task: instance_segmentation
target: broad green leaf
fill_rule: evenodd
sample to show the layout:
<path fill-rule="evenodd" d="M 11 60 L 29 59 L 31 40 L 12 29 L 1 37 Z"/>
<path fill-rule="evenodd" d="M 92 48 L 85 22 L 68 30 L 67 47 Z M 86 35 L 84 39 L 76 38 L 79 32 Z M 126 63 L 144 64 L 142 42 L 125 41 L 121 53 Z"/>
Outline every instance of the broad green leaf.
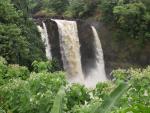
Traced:
<path fill-rule="evenodd" d="M 129 87 L 130 86 L 125 83 L 121 83 L 110 95 L 110 96 L 106 98 L 102 104 L 103 105 L 97 105 L 97 107 L 93 108 L 91 112 L 92 113 L 110 113 L 110 111 L 113 107 L 118 101 L 124 93 L 128 90 Z"/>
<path fill-rule="evenodd" d="M 51 112 L 52 113 L 63 113 L 62 106 L 63 108 L 63 100 L 65 93 L 65 91 L 63 87 L 61 87 L 56 96 L 55 99 Z"/>

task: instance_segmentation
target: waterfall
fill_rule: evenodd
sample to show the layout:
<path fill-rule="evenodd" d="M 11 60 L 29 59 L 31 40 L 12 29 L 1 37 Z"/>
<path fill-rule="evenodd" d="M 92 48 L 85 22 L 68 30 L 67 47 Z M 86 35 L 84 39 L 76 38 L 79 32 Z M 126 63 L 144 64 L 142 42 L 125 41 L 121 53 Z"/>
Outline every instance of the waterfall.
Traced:
<path fill-rule="evenodd" d="M 52 21 L 56 22 L 58 28 L 59 38 L 60 50 L 63 63 L 63 67 L 67 74 L 67 78 L 70 83 L 78 83 L 85 84 L 86 87 L 90 87 L 91 88 L 95 87 L 98 82 L 103 82 L 107 81 L 107 78 L 105 73 L 105 69 L 103 56 L 103 52 L 98 34 L 94 26 L 91 26 L 91 29 L 94 37 L 92 41 L 94 42 L 89 42 L 89 43 L 93 43 L 93 46 L 89 46 L 92 48 L 93 52 L 92 54 L 96 54 L 95 55 L 92 60 L 94 65 L 90 65 L 92 64 L 87 62 L 87 65 L 89 66 L 85 67 L 85 68 L 90 71 L 84 75 L 83 72 L 82 67 L 83 69 L 81 62 L 80 45 L 78 33 L 77 25 L 76 21 L 70 21 L 64 20 L 52 19 Z M 51 54 L 51 47 L 49 43 L 48 35 L 46 26 L 44 22 L 42 22 L 43 26 L 43 28 L 39 26 L 38 27 L 39 32 L 41 33 L 41 37 L 44 43 L 45 43 L 46 55 L 48 59 L 52 59 Z M 82 48 L 84 48 L 84 47 L 81 42 Z"/>
<path fill-rule="evenodd" d="M 69 82 L 74 83 L 74 82 L 83 83 L 84 79 L 84 76 L 82 70 L 81 63 L 80 46 L 78 34 L 77 25 L 75 21 L 58 20 L 52 20 L 55 21 L 57 23 L 59 34 L 60 45 L 62 57 L 63 65 L 65 70 L 66 70 L 68 77 L 67 75 Z"/>
<path fill-rule="evenodd" d="M 37 26 L 38 29 L 41 34 L 42 41 L 44 42 L 46 54 L 46 56 L 50 61 L 52 59 L 51 50 L 51 49 L 48 36 L 47 30 L 46 26 L 44 22 L 42 22 L 43 28 L 41 26 Z"/>
<path fill-rule="evenodd" d="M 101 43 L 97 32 L 94 26 L 91 26 L 93 32 L 94 38 L 95 51 L 96 57 L 96 67 L 90 71 L 85 81 L 85 85 L 88 87 L 95 87 L 95 85 L 99 82 L 103 82 L 107 81 L 107 77 L 106 76 L 104 63 L 103 52 L 101 45 Z"/>

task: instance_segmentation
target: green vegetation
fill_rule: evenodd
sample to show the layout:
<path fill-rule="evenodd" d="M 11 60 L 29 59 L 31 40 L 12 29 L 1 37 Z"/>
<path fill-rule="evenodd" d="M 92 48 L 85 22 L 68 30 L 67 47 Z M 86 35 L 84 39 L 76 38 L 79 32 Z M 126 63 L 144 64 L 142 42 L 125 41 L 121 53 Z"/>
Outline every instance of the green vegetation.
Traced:
<path fill-rule="evenodd" d="M 35 2 L 35 0 L 30 0 L 29 4 L 31 4 L 36 3 L 33 5 L 36 7 L 32 7 L 34 11 L 35 12 L 31 12 L 33 16 L 48 16 L 52 17 L 55 16 L 67 18 L 78 18 L 85 19 L 92 18 L 95 20 L 99 20 L 106 23 L 115 30 L 115 37 L 120 38 L 132 38 L 142 43 L 150 39 L 150 10 L 149 6 L 150 4 L 149 0 L 43 0 L 35 3 Z"/>
<path fill-rule="evenodd" d="M 133 39 L 140 44 L 139 46 L 144 45 L 144 42 L 149 41 L 150 37 L 150 10 L 149 6 L 150 4 L 149 0 L 92 0 L 94 1 L 88 0 L 6 0 L 0 2 L 0 55 L 4 57 L 10 63 L 24 65 L 30 67 L 32 62 L 35 60 L 40 61 L 45 59 L 44 52 L 44 46 L 40 38 L 40 35 L 36 27 L 36 26 L 31 18 L 34 17 L 47 17 L 45 16 L 51 17 L 55 16 L 67 18 L 75 18 L 86 19 L 91 18 L 94 20 L 105 22 L 115 33 L 111 36 L 120 40 L 129 38 Z"/>
<path fill-rule="evenodd" d="M 34 72 L 38 72 L 37 73 L 42 71 L 51 72 L 60 71 L 61 69 L 57 61 L 56 60 L 52 60 L 50 61 L 45 62 L 43 61 L 34 61 L 32 64 L 32 65 Z"/>
<path fill-rule="evenodd" d="M 106 22 L 107 24 L 112 25 L 116 29 L 115 33 L 116 31 L 117 38 L 132 38 L 138 40 L 142 43 L 145 41 L 148 41 L 150 38 L 150 17 L 150 11 L 148 5 L 149 4 L 150 6 L 150 2 L 147 2 L 150 0 L 120 0 L 112 2 L 108 2 L 111 0 L 104 0 L 99 8 L 102 9 L 103 16 L 102 14 L 102 20 Z"/>
<path fill-rule="evenodd" d="M 40 37 L 39 31 L 38 33 L 36 26 L 33 22 L 32 19 L 27 18 L 26 19 L 22 10 L 16 10 L 13 5 L 13 4 L 10 3 L 10 0 L 1 1 L 0 2 L 0 55 L 4 57 L 10 63 L 23 65 L 30 66 L 33 61 L 36 60 L 40 60 L 45 59 L 44 52 L 44 47 Z"/>
<path fill-rule="evenodd" d="M 150 90 L 149 86 L 150 80 L 150 66 L 143 70 L 139 69 L 120 70 L 113 71 L 114 80 L 106 83 L 98 83 L 95 89 L 88 89 L 81 85 L 77 84 L 73 84 L 69 85 L 65 78 L 65 74 L 62 72 L 52 72 L 54 73 L 47 72 L 47 68 L 40 70 L 37 72 L 29 72 L 27 68 L 19 66 L 13 65 L 8 65 L 4 58 L 0 58 L 0 80 L 2 84 L 0 84 L 0 110 L 5 113 L 29 113 L 27 112 L 34 113 L 68 113 L 66 112 L 73 113 L 125 113 L 129 112 L 138 113 L 146 113 L 150 112 Z M 47 62 L 45 62 L 46 68 L 47 66 Z"/>
<path fill-rule="evenodd" d="M 25 0 L 28 1 L 30 12 L 33 16 L 56 16 L 61 17 L 61 16 L 65 17 L 76 18 L 83 18 L 88 17 L 92 15 L 93 15 L 93 10 L 94 12 L 97 6 L 97 4 L 96 6 L 97 1 L 85 0 L 40 0 L 42 1 L 38 0 Z"/>
<path fill-rule="evenodd" d="M 133 41 L 137 41 L 141 44 L 150 40 L 150 0 L 0 0 L 0 57 L 0 81 L 0 113 L 150 113 L 150 67 L 143 69 L 132 69 L 125 70 L 119 69 L 112 72 L 113 80 L 105 83 L 98 83 L 95 89 L 87 89 L 84 85 L 76 84 L 69 84 L 65 77 L 65 73 L 61 71 L 61 69 L 56 60 L 49 61 L 45 61 L 46 59 L 43 44 L 38 31 L 32 17 L 57 17 L 87 19 L 91 19 L 103 22 L 111 28 L 112 28 L 114 32 L 113 36 L 119 40 L 129 38 Z"/>

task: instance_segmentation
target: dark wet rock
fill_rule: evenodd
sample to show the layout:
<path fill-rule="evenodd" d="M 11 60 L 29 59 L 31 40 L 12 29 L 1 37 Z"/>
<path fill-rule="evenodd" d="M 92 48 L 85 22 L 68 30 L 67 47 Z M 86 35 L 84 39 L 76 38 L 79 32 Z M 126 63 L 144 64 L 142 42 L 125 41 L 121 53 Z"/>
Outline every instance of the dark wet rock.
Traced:
<path fill-rule="evenodd" d="M 80 46 L 81 58 L 82 66 L 84 74 L 87 75 L 89 73 L 90 69 L 94 68 L 95 66 L 96 61 L 95 63 L 96 56 L 95 53 L 94 40 L 93 31 L 92 33 L 91 25 L 85 22 L 86 21 L 77 20 L 77 24 L 78 30 L 79 40 L 81 47 Z"/>
<path fill-rule="evenodd" d="M 117 39 L 113 37 L 113 33 L 116 31 L 113 29 L 111 29 L 103 23 L 91 20 L 84 20 L 76 19 L 77 23 L 79 39 L 81 45 L 80 49 L 83 72 L 86 74 L 90 71 L 90 67 L 95 67 L 95 59 L 94 40 L 92 30 L 90 26 L 93 25 L 97 29 L 100 39 L 101 42 L 104 55 L 105 67 L 107 75 L 108 78 L 112 78 L 110 76 L 111 71 L 115 69 L 121 68 L 140 67 L 140 68 L 145 67 L 150 64 L 150 42 L 148 41 L 145 43 L 143 47 L 140 47 L 137 42 L 139 42 L 137 40 L 133 39 L 126 38 L 126 39 Z M 63 65 L 61 57 L 60 48 L 59 37 L 58 28 L 55 22 L 51 21 L 50 18 L 37 18 L 39 19 L 35 19 L 37 24 L 41 25 L 41 21 L 45 21 L 48 31 L 48 33 L 52 50 L 52 56 L 58 60 L 62 68 L 63 66 Z M 67 19 L 70 20 L 74 20 L 72 19 Z M 60 19 L 62 18 L 57 18 Z"/>

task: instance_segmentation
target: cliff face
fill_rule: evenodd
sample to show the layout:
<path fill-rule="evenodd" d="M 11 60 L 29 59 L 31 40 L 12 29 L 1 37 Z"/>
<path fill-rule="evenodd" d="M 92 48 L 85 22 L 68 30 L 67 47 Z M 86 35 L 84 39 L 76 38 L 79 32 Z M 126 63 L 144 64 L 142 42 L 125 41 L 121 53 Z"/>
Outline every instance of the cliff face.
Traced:
<path fill-rule="evenodd" d="M 59 34 L 57 24 L 53 21 L 52 21 L 49 19 L 45 20 L 45 21 L 47 28 L 49 39 L 50 42 L 49 42 L 51 46 L 51 48 L 52 58 L 56 59 L 58 61 L 61 68 L 62 70 L 63 68 L 63 62 L 61 58 L 62 58 L 61 53 L 61 51 L 59 39 Z"/>
<path fill-rule="evenodd" d="M 85 74 L 85 76 L 88 72 L 89 74 L 90 69 L 92 69 L 91 67 L 95 68 L 93 67 L 97 66 L 94 64 L 96 63 L 95 60 L 96 58 L 94 44 L 94 38 L 92 30 L 90 24 L 89 24 L 84 21 L 79 20 L 77 21 L 78 29 L 78 34 L 81 47 L 80 48 L 81 55 L 81 59 L 83 71 Z"/>
<path fill-rule="evenodd" d="M 94 38 L 92 30 L 90 24 L 83 22 L 85 21 L 80 20 L 76 20 L 77 22 L 78 33 L 80 45 L 81 59 L 82 66 L 83 72 L 86 75 L 92 68 L 89 67 L 95 67 L 95 55 L 94 42 Z M 44 21 L 46 24 L 49 37 L 49 39 L 51 47 L 52 57 L 56 59 L 57 59 L 58 62 L 62 69 L 63 69 L 63 63 L 61 53 L 60 43 L 59 40 L 59 36 L 57 24 L 53 21 L 52 21 L 49 19 L 44 19 L 46 20 L 42 20 L 40 21 Z"/>
<path fill-rule="evenodd" d="M 111 73 L 110 72 L 114 69 L 123 68 L 139 67 L 142 68 L 147 66 L 150 65 L 150 42 L 147 41 L 143 46 L 140 46 L 139 41 L 135 39 L 128 38 L 128 37 L 124 39 L 121 37 L 118 39 L 116 39 L 113 35 L 115 32 L 115 30 L 111 29 L 104 24 L 100 22 L 88 21 L 88 23 L 92 24 L 97 28 L 100 38 L 101 41 L 104 54 L 105 64 L 107 75 Z"/>
<path fill-rule="evenodd" d="M 49 42 L 51 47 L 51 51 L 52 57 L 54 60 L 58 60 L 56 61 L 58 62 L 61 69 L 63 70 L 63 62 L 61 58 L 62 58 L 61 53 L 61 49 L 60 51 L 61 47 L 60 49 L 59 34 L 57 24 L 55 22 L 48 18 L 49 19 L 45 18 L 38 18 L 34 20 L 36 21 L 34 22 L 38 23 L 36 24 L 42 26 L 43 28 L 42 23 L 43 21 L 46 25 L 47 30 L 48 34 Z"/>
<path fill-rule="evenodd" d="M 114 31 L 110 29 L 105 25 L 104 24 L 99 22 L 91 21 L 85 20 L 87 21 L 80 20 L 76 20 L 77 22 L 78 31 L 79 39 L 81 45 L 80 49 L 81 53 L 81 58 L 83 71 L 85 74 L 89 72 L 90 71 L 88 67 L 93 67 L 94 69 L 95 63 L 95 59 L 94 40 L 91 25 L 95 26 L 99 34 L 101 42 L 104 55 L 105 65 L 106 72 L 109 79 L 110 75 L 109 77 L 110 72 L 114 69 L 121 68 L 138 67 L 144 67 L 150 64 L 150 42 L 144 43 L 146 44 L 142 47 L 139 46 L 137 41 L 133 39 L 125 38 L 127 39 L 117 39 L 113 37 L 113 35 Z M 63 64 L 62 62 L 60 49 L 59 36 L 57 24 L 49 19 L 42 19 L 37 21 L 39 25 L 43 20 L 45 22 L 48 30 L 49 39 L 51 47 L 51 50 L 53 58 L 57 59 L 57 60 L 63 70 Z"/>

